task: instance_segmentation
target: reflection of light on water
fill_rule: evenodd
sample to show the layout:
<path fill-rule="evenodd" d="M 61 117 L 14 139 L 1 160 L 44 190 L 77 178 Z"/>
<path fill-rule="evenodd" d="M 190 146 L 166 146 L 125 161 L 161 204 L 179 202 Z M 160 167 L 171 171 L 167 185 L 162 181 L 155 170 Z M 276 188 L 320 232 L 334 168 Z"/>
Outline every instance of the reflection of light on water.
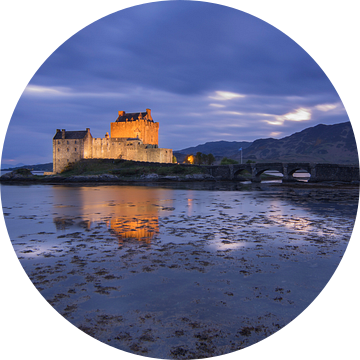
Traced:
<path fill-rule="evenodd" d="M 126 239 L 135 239 L 141 241 L 150 242 L 159 231 L 159 213 L 163 208 L 162 203 L 166 202 L 167 207 L 174 201 L 170 198 L 173 190 L 163 189 L 150 189 L 139 187 L 119 187 L 105 186 L 100 189 L 95 187 L 82 187 L 80 192 L 74 192 L 73 189 L 64 187 L 59 194 L 65 196 L 67 200 L 65 206 L 60 203 L 56 207 L 57 212 L 54 221 L 58 230 L 62 230 L 79 225 L 88 229 L 98 223 L 105 221 L 109 230 L 122 242 Z M 77 206 L 68 203 L 74 201 Z"/>
<path fill-rule="evenodd" d="M 310 179 L 310 175 L 308 172 L 301 170 L 297 170 L 292 174 L 293 178 L 294 178 L 299 181 L 306 182 Z M 278 171 L 272 170 L 267 170 L 269 171 L 265 171 L 264 174 L 276 177 L 283 178 L 283 174 Z M 266 181 L 261 181 L 265 183 L 270 182 L 272 182 L 277 181 L 275 182 L 280 182 L 282 181 L 274 180 L 270 180 Z"/>
<path fill-rule="evenodd" d="M 273 176 L 280 177 L 282 178 L 283 176 L 283 174 L 278 171 L 272 170 L 267 170 L 269 171 L 264 171 L 264 174 Z"/>
<path fill-rule="evenodd" d="M 144 241 L 149 244 L 155 234 L 159 232 L 159 226 L 158 217 L 147 217 L 143 216 L 141 217 L 134 219 L 122 218 L 113 218 L 108 221 L 108 225 L 113 232 L 117 235 L 120 243 L 123 242 L 123 239 L 136 239 L 139 241 Z"/>
<path fill-rule="evenodd" d="M 193 204 L 193 200 L 192 198 L 188 198 L 187 200 L 188 212 L 188 216 L 190 216 L 192 212 Z"/>
<path fill-rule="evenodd" d="M 215 250 L 221 251 L 238 249 L 243 247 L 248 246 L 248 243 L 244 241 L 238 241 L 234 242 L 232 241 L 224 240 L 221 233 L 216 233 L 215 232 L 214 237 L 211 241 L 210 240 L 209 247 Z"/>

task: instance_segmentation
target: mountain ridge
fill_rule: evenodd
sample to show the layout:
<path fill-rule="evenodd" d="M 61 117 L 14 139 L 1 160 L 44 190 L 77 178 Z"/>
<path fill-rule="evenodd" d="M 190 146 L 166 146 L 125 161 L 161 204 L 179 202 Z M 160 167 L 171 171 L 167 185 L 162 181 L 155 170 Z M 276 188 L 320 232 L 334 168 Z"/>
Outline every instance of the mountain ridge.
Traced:
<path fill-rule="evenodd" d="M 243 148 L 243 161 L 249 160 L 259 162 L 309 162 L 328 163 L 351 164 L 358 164 L 358 153 L 354 134 L 350 122 L 346 122 L 330 125 L 319 124 L 305 129 L 280 139 L 269 138 L 257 139 L 252 142 L 232 142 L 220 141 L 203 144 L 173 152 L 177 154 L 195 155 L 198 151 L 206 153 L 200 149 L 213 149 L 213 155 L 231 158 L 239 161 L 239 152 L 235 145 Z M 244 147 L 240 145 L 246 143 Z M 234 144 L 229 147 L 228 144 Z"/>

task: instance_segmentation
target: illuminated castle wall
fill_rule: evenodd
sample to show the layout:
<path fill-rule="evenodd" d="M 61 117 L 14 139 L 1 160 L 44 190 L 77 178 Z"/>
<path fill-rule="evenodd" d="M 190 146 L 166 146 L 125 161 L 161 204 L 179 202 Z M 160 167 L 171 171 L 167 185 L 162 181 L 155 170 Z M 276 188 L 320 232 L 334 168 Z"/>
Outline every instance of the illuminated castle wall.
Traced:
<path fill-rule="evenodd" d="M 171 163 L 173 158 L 173 154 L 171 149 L 158 148 L 158 137 L 159 123 L 154 122 L 151 116 L 151 110 L 147 108 L 146 112 L 132 113 L 125 113 L 125 111 L 119 111 L 119 115 L 115 122 L 111 122 L 110 131 L 111 137 L 107 132 L 104 138 L 93 138 L 88 127 L 85 131 L 69 131 L 57 129 L 56 133 L 53 139 L 53 173 L 60 173 L 70 163 L 78 161 L 82 159 L 120 159 L 138 161 L 164 163 Z"/>

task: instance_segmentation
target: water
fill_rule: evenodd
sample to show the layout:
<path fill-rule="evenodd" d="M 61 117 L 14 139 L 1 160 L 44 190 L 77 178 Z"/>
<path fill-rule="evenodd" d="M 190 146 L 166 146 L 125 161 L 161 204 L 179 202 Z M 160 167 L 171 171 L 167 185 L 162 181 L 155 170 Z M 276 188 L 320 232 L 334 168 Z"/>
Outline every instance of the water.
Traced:
<path fill-rule="evenodd" d="M 44 173 L 44 171 L 37 171 L 36 170 L 32 171 L 32 174 L 35 175 L 43 175 Z M 4 175 L 4 174 L 12 172 L 12 170 L 1 170 L 0 172 L 0 176 Z"/>
<path fill-rule="evenodd" d="M 357 209 L 358 189 L 344 189 L 271 187 L 265 184 L 229 187 L 211 185 L 211 189 L 199 185 L 193 186 L 111 186 L 1 185 L 3 209 L 11 241 L 23 267 L 34 284 L 49 303 L 61 314 L 81 330 L 114 347 L 137 354 L 161 358 L 194 358 L 214 356 L 246 347 L 270 335 L 287 324 L 305 309 L 325 286 L 342 258 L 351 234 Z"/>

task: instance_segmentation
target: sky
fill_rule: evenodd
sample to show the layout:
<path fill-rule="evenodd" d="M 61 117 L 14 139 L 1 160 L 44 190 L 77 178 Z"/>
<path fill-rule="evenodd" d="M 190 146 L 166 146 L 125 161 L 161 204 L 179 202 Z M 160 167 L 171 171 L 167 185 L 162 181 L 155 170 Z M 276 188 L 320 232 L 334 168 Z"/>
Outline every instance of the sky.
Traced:
<path fill-rule="evenodd" d="M 299 45 L 279 30 L 256 17 L 229 7 L 196 1 L 167 1 L 145 4 L 125 9 L 102 18 L 79 31 L 56 49 L 43 63 L 27 85 L 13 113 L 4 144 L 2 164 L 32 164 L 52 162 L 52 139 L 57 129 L 76 130 L 90 129 L 93 137 L 103 137 L 110 129 L 110 123 L 116 120 L 119 110 L 138 112 L 150 107 L 154 121 L 159 122 L 159 147 L 177 150 L 211 141 L 251 141 L 261 138 L 280 138 L 318 124 L 332 124 L 349 121 L 346 111 L 333 85 L 319 66 Z"/>

